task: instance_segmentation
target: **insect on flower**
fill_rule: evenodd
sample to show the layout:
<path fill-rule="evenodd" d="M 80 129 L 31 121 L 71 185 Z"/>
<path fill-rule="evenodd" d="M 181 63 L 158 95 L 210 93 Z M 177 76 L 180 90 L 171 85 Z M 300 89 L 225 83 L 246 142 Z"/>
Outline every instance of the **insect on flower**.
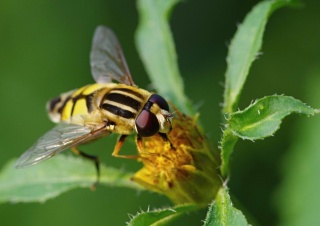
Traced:
<path fill-rule="evenodd" d="M 166 134 L 171 128 L 171 119 L 173 116 L 169 111 L 169 107 L 167 101 L 162 97 L 158 95 L 137 87 L 133 81 L 120 45 L 116 36 L 110 29 L 104 26 L 98 26 L 95 31 L 93 39 L 90 57 L 91 71 L 96 84 L 87 85 L 79 89 L 73 90 L 63 94 L 47 103 L 47 108 L 50 119 L 58 125 L 39 138 L 36 143 L 23 154 L 16 162 L 16 167 L 18 168 L 36 164 L 45 160 L 69 148 L 75 153 L 94 161 L 97 171 L 99 181 L 99 161 L 97 157 L 86 154 L 79 150 L 78 146 L 108 135 L 111 133 L 116 133 L 120 134 L 112 155 L 116 157 L 129 158 L 136 158 L 137 156 L 120 155 L 119 152 L 127 136 L 135 132 L 141 137 L 147 137 L 161 132 L 162 137 L 166 138 Z M 112 83 L 115 81 L 120 83 Z"/>

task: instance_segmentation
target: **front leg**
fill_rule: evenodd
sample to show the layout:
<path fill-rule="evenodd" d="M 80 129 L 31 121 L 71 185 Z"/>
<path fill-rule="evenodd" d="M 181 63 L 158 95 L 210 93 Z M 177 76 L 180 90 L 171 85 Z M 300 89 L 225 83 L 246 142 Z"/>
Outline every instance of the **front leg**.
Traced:
<path fill-rule="evenodd" d="M 167 134 L 166 133 L 162 133 L 158 132 L 158 133 L 162 138 L 165 142 L 169 142 L 170 144 L 171 149 L 176 150 L 176 149 L 173 145 L 168 138 Z"/>
<path fill-rule="evenodd" d="M 119 138 L 115 146 L 114 150 L 112 154 L 112 156 L 121 158 L 136 159 L 140 157 L 139 155 L 119 155 L 120 150 L 128 135 L 122 134 Z"/>

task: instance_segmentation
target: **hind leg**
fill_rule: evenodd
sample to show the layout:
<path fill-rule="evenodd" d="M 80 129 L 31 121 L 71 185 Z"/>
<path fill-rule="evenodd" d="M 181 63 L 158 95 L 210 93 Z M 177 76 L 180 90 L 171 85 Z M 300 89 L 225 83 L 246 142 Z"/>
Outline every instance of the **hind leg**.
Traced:
<path fill-rule="evenodd" d="M 96 182 L 93 183 L 91 187 L 91 190 L 95 190 L 97 185 L 98 185 L 100 178 L 100 165 L 99 158 L 96 156 L 90 155 L 85 153 L 81 151 L 76 147 L 72 147 L 71 150 L 74 153 L 81 156 L 94 162 L 97 174 L 97 177 Z"/>

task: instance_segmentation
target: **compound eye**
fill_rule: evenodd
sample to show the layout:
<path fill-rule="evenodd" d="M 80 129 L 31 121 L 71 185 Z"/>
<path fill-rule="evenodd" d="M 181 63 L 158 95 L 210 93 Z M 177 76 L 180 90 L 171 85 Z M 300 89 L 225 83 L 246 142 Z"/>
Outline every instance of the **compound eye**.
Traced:
<path fill-rule="evenodd" d="M 136 120 L 136 126 L 138 134 L 143 137 L 147 137 L 151 136 L 155 134 L 159 131 L 160 128 L 159 123 L 156 116 L 152 113 L 146 110 L 142 110 Z"/>
<path fill-rule="evenodd" d="M 167 102 L 164 98 L 159 95 L 155 94 L 152 94 L 149 99 L 148 101 L 154 103 L 156 103 L 160 108 L 165 110 L 168 111 L 169 111 L 169 107 Z"/>

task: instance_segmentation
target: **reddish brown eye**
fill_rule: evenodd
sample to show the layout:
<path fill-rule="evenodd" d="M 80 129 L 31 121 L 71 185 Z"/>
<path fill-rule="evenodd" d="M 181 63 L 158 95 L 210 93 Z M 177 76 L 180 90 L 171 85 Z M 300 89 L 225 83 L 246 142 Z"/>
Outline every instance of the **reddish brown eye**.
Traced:
<path fill-rule="evenodd" d="M 158 132 L 160 127 L 156 116 L 152 113 L 146 110 L 142 110 L 136 120 L 136 125 L 137 131 L 140 136 L 145 137 L 151 136 L 157 133 Z"/>
<path fill-rule="evenodd" d="M 169 111 L 169 107 L 167 101 L 162 97 L 156 94 L 152 94 L 149 99 L 148 101 L 154 103 L 156 103 L 160 108 L 165 110 L 168 111 Z"/>

